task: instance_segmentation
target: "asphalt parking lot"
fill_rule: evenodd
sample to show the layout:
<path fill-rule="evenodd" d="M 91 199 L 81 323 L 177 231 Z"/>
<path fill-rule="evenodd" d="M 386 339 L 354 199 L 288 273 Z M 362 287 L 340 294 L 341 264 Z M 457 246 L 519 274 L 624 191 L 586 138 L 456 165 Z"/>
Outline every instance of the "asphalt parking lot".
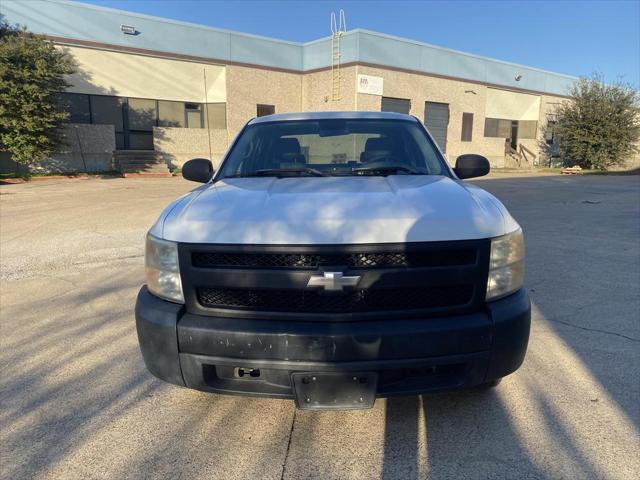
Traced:
<path fill-rule="evenodd" d="M 0 477 L 4 479 L 182 478 L 455 479 L 575 479 L 635 479 L 640 477 L 640 184 L 639 176 L 529 177 L 494 176 L 476 182 L 501 198 L 525 230 L 527 245 L 527 282 L 533 305 L 532 332 L 528 355 L 522 368 L 492 391 L 469 391 L 377 401 L 373 410 L 345 412 L 296 412 L 292 402 L 211 395 L 167 385 L 147 373 L 138 350 L 133 315 L 134 299 L 143 280 L 143 235 L 167 202 L 195 186 L 181 179 L 121 179 L 35 182 L 0 187 L 1 324 L 0 381 Z"/>

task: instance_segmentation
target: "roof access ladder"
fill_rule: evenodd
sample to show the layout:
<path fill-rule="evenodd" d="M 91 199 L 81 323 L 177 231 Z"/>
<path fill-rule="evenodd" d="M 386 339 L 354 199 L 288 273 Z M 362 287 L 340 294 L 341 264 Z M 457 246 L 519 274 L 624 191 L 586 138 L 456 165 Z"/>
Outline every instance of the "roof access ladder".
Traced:
<path fill-rule="evenodd" d="M 340 9 L 339 12 L 339 22 L 337 22 L 335 11 L 331 13 L 332 51 L 332 101 L 337 101 L 341 100 L 340 83 L 341 78 L 340 73 L 341 55 L 340 44 L 340 40 L 343 34 L 346 33 L 346 23 L 344 10 Z"/>

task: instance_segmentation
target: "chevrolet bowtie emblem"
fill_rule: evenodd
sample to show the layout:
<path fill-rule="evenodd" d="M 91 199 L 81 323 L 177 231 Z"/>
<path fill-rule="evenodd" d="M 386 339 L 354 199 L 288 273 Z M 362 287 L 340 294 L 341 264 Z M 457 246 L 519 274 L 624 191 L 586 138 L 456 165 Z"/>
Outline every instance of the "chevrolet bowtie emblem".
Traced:
<path fill-rule="evenodd" d="M 323 275 L 314 275 L 310 277 L 307 286 L 310 287 L 321 287 L 328 291 L 342 291 L 344 287 L 355 287 L 358 283 L 361 277 L 359 276 L 344 276 L 342 272 L 323 272 Z"/>

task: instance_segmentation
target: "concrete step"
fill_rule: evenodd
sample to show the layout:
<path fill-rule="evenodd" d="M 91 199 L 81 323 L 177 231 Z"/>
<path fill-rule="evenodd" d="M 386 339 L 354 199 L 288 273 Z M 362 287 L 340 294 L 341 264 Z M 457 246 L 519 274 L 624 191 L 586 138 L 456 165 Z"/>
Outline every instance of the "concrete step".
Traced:
<path fill-rule="evenodd" d="M 148 158 L 121 158 L 117 160 L 118 164 L 123 165 L 129 165 L 150 164 L 166 164 L 162 159 Z"/>
<path fill-rule="evenodd" d="M 158 153 L 154 150 L 135 150 L 131 149 L 129 150 L 116 150 L 114 151 L 114 155 L 143 155 L 147 154 L 150 155 L 154 155 Z"/>
<path fill-rule="evenodd" d="M 143 176 L 165 177 L 171 175 L 167 165 L 159 154 L 159 153 L 152 150 L 119 150 L 114 153 L 114 158 L 119 171 L 126 177 Z"/>
<path fill-rule="evenodd" d="M 122 176 L 126 178 L 165 178 L 172 177 L 172 174 L 169 172 L 164 173 L 152 172 L 148 173 L 144 172 L 140 173 L 122 173 Z"/>
<path fill-rule="evenodd" d="M 154 152 L 150 153 L 146 153 L 142 152 L 140 153 L 123 153 L 113 154 L 114 158 L 158 158 L 158 154 Z"/>
<path fill-rule="evenodd" d="M 165 164 L 161 165 L 143 166 L 121 166 L 120 169 L 121 172 L 126 173 L 159 172 L 157 173 L 165 172 L 169 172 L 169 170 Z"/>
<path fill-rule="evenodd" d="M 115 161 L 120 164 L 129 164 L 152 163 L 166 163 L 162 159 L 158 158 L 150 157 L 139 157 L 135 158 L 129 157 L 125 158 L 121 157 L 119 158 L 115 158 Z"/>
<path fill-rule="evenodd" d="M 114 158 L 119 159 L 154 159 L 159 157 L 159 153 L 152 150 L 141 150 L 143 151 L 135 150 L 119 150 L 114 152 Z"/>

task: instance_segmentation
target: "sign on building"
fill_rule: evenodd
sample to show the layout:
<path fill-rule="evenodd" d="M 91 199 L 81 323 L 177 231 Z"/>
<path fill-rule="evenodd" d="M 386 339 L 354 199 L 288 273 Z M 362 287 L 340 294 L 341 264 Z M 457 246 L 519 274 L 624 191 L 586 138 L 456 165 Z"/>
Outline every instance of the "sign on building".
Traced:
<path fill-rule="evenodd" d="M 357 89 L 358 93 L 370 94 L 375 95 L 383 95 L 383 78 L 381 77 L 366 75 L 359 74 L 357 80 Z"/>

